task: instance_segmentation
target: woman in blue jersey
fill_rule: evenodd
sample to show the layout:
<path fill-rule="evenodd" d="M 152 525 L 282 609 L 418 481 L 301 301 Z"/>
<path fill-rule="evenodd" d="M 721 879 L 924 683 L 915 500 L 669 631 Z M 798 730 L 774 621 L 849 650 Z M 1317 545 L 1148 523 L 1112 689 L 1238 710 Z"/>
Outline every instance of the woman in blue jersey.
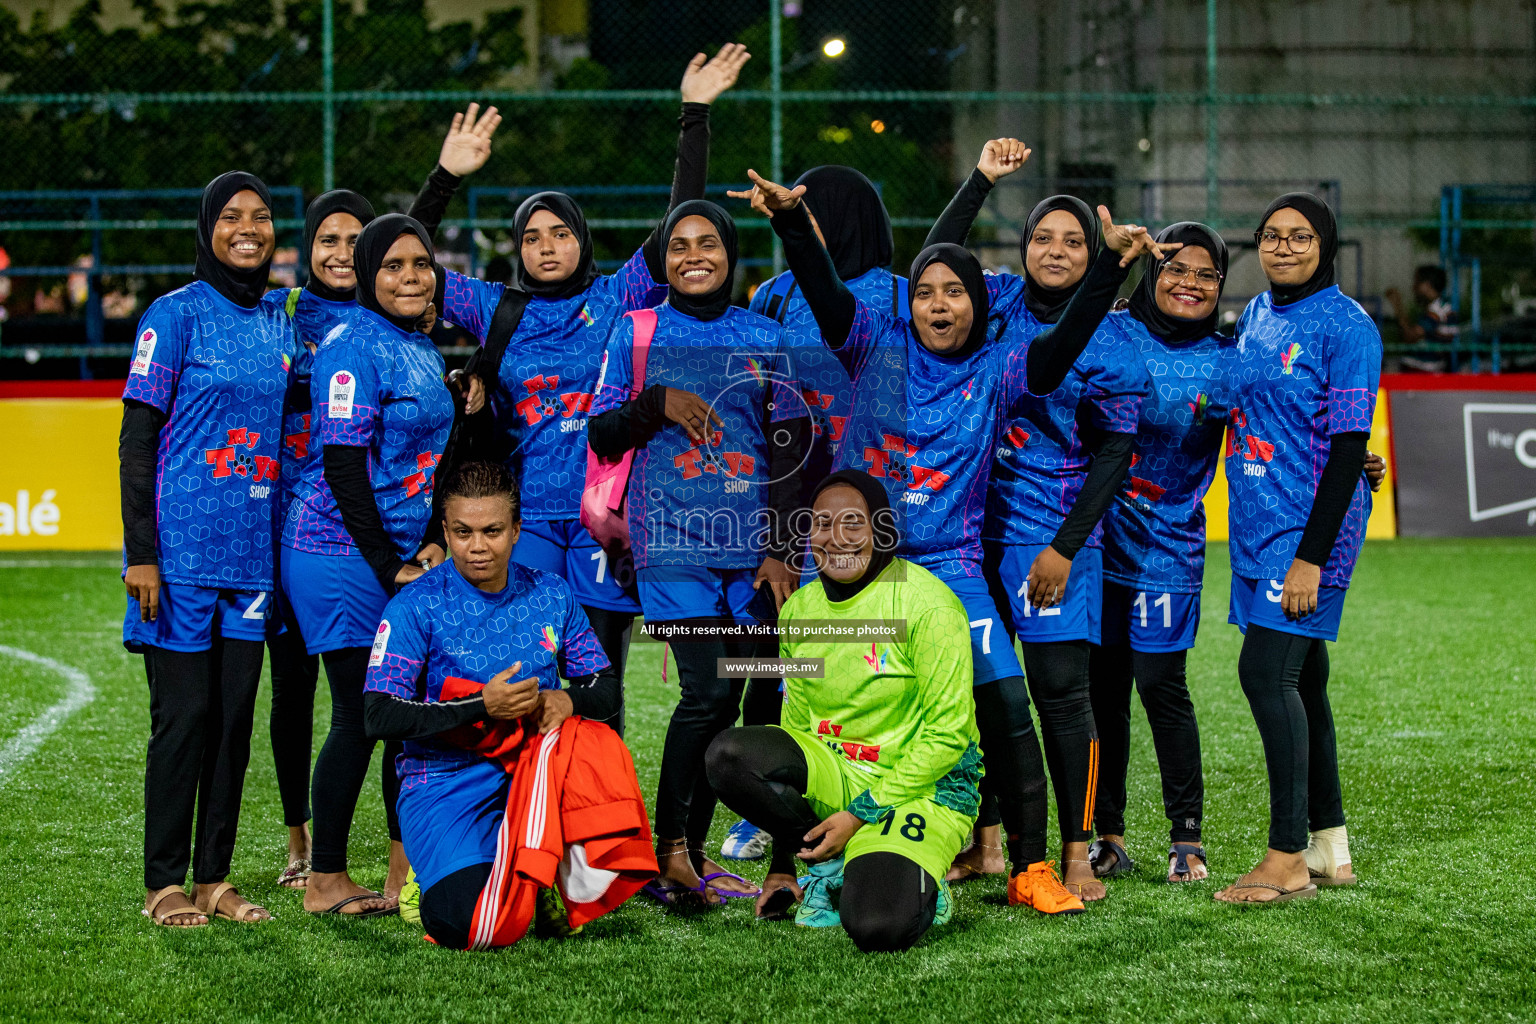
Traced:
<path fill-rule="evenodd" d="M 303 251 L 310 253 L 307 277 L 304 287 L 269 291 L 262 302 L 283 309 L 292 319 L 297 338 L 295 371 L 296 383 L 283 410 L 278 511 L 279 532 L 303 469 L 311 456 L 310 437 L 311 411 L 309 384 L 314 352 L 328 333 L 356 310 L 354 251 L 358 236 L 375 215 L 366 198 L 347 190 L 332 190 L 314 199 L 306 209 Z M 278 589 L 272 631 L 267 639 L 272 687 L 269 732 L 284 821 L 288 831 L 288 862 L 276 881 L 285 887 L 302 888 L 307 882 L 310 861 L 309 796 L 314 694 L 319 672 L 319 656 L 309 653 L 290 610 Z"/>
<path fill-rule="evenodd" d="M 1226 902 L 1274 902 L 1315 895 L 1317 885 L 1353 884 L 1333 723 L 1327 692 L 1328 664 L 1326 641 L 1336 640 L 1344 598 L 1364 537 L 1372 497 L 1360 471 L 1373 418 L 1383 352 L 1379 331 L 1369 315 L 1333 283 L 1338 233 L 1331 209 L 1309 193 L 1290 193 L 1269 204 L 1255 237 L 1270 289 L 1252 300 L 1239 320 L 1231 373 L 1234 402 L 1228 444 L 1232 594 L 1229 620 L 1245 632 L 1238 673 L 1263 742 L 1270 789 L 1269 848 L 1258 866 L 1215 897 Z"/>
<path fill-rule="evenodd" d="M 633 618 L 638 609 L 631 563 L 604 550 L 583 528 L 579 518 L 586 463 L 586 428 L 605 344 L 619 317 L 660 301 L 665 274 L 655 234 L 614 275 L 600 275 L 582 208 L 569 195 L 544 191 L 527 198 L 515 212 L 513 233 L 518 243 L 508 286 L 446 271 L 441 286 L 440 314 L 478 337 L 483 345 L 468 371 L 481 381 L 491 405 L 489 437 L 474 437 L 473 455 L 504 462 L 519 482 L 523 526 L 514 558 L 521 564 L 556 573 L 572 585 L 604 647 L 620 689 Z M 750 56 L 740 44 L 727 44 L 712 61 L 696 54 L 683 75 L 680 132 L 671 206 L 703 196 L 707 177 L 710 104 L 732 85 Z M 439 162 L 412 210 L 430 230 L 436 226 L 462 176 Z M 498 308 L 512 335 L 493 338 Z M 623 734 L 622 702 L 609 724 Z M 509 321 L 508 306 L 522 309 L 514 324 Z"/>
<path fill-rule="evenodd" d="M 1003 419 L 1013 411 L 1041 403 L 1029 393 L 1033 372 L 1028 340 L 1003 324 L 1001 338 L 992 339 L 987 284 L 976 259 L 957 245 L 931 244 L 912 264 L 909 318 L 894 318 L 857 300 L 839 281 L 798 202 L 801 189 L 787 190 L 750 173 L 758 187 L 749 196 L 768 213 L 829 347 L 843 360 L 855 385 L 854 407 L 835 465 L 866 470 L 891 489 L 902 527 L 902 553 L 947 582 L 966 606 L 971 627 L 979 723 L 994 789 L 1008 823 L 1014 872 L 1009 899 L 1049 913 L 1082 911 L 1081 901 L 1067 893 L 1045 856 L 1045 781 L 1024 683 L 983 576 L 981 530 L 992 453 Z M 1142 228 L 1114 225 L 1101 207 L 1100 216 L 1116 251 L 1100 257 L 1076 301 L 1069 304 L 1052 333 L 1066 336 L 1065 346 L 1079 349 L 1106 313 L 1128 265 L 1151 241 Z"/>
<path fill-rule="evenodd" d="M 676 206 L 661 228 L 668 292 L 666 304 L 621 319 L 608 344 L 588 432 L 592 450 L 606 459 L 635 450 L 626 501 L 640 600 L 648 626 L 669 626 L 682 694 L 669 722 L 655 810 L 660 879 L 652 895 L 672 903 L 717 904 L 727 895 L 757 895 L 754 887 L 720 870 L 703 851 L 716 801 L 703 769 L 708 744 L 737 717 L 744 681 L 717 675 L 718 658 L 751 656 L 759 641 L 749 628 L 771 622 L 796 584 L 789 525 L 800 498 L 799 472 L 809 425 L 778 324 L 730 304 L 737 257 L 735 224 L 725 210 L 698 199 Z M 655 318 L 642 391 L 632 399 L 636 318 Z"/>
<path fill-rule="evenodd" d="M 1081 336 L 1046 330 L 1062 319 L 1093 276 L 1090 268 L 1115 257 L 1102 246 L 1100 226 L 1087 204 L 1071 196 L 1053 196 L 1032 210 L 1019 243 L 1024 275 L 989 275 L 988 295 L 1007 324 L 1007 338 L 1028 347 L 1029 396 L 1010 409 L 995 450 L 983 528 L 987 579 L 999 607 L 1008 610 L 1008 632 L 1022 641 L 1028 690 L 1040 712 L 1046 759 L 1056 797 L 1067 888 L 1087 902 L 1106 895 L 1087 858 L 1099 748 L 1089 695 L 1088 656 L 1099 635 L 1102 560 L 1099 522 L 1129 466 L 1137 413 L 1147 383 L 1129 348 L 1115 336 L 1097 332 L 1085 346 Z M 1015 139 L 997 139 L 988 143 L 976 168 L 929 234 L 929 242 L 962 242 L 995 180 L 1022 167 L 1030 152 Z M 1000 844 L 990 828 L 996 812 L 985 806 L 975 845 L 956 863 L 957 878 L 994 869 L 988 858 Z M 1158 248 L 1158 256 L 1178 248 L 1175 244 Z"/>
<path fill-rule="evenodd" d="M 120 448 L 126 587 L 125 647 L 143 653 L 150 692 L 151 729 L 145 775 L 145 914 L 158 924 L 182 927 L 204 926 L 215 915 L 243 922 L 265 920 L 271 915 L 245 900 L 226 880 L 234 847 L 272 593 L 282 414 L 296 355 L 291 324 L 284 311 L 261 304 L 275 243 L 269 191 L 255 175 L 230 171 L 205 186 L 198 214 L 195 281 L 152 302 L 141 319 L 126 386 Z M 190 864 L 196 885 L 195 902 L 182 888 Z"/>
<path fill-rule="evenodd" d="M 390 914 L 407 869 L 394 813 L 394 767 L 387 756 L 383 767 L 392 843 L 389 898 L 355 884 L 347 873 L 347 842 L 353 813 L 374 745 L 363 727 L 362 692 L 368 653 L 388 596 L 443 558 L 442 545 L 429 540 L 434 472 L 450 430 L 455 406 L 443 379 L 443 359 L 417 324 L 430 309 L 436 272 L 426 230 L 406 216 L 391 213 L 368 224 L 357 242 L 358 311 L 324 340 L 316 354 L 312 379 L 314 441 L 322 453 L 306 465 L 284 529 L 281 567 L 284 588 L 309 652 L 323 655 L 332 698 L 332 726 L 315 764 L 312 872 L 305 893 L 306 910 L 352 914 Z"/>

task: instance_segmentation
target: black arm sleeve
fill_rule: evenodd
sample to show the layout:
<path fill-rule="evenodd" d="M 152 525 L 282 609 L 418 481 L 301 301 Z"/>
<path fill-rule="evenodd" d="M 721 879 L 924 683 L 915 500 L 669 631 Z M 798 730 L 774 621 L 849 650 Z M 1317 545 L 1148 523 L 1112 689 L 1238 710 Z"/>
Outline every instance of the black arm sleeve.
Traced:
<path fill-rule="evenodd" d="M 372 490 L 367 467 L 367 449 L 355 446 L 325 445 L 322 452 L 324 476 L 334 496 L 346 530 L 388 594 L 394 594 L 397 589 L 394 579 L 405 564 L 398 556 L 384 529 Z"/>
<path fill-rule="evenodd" d="M 704 198 L 707 183 L 710 139 L 709 104 L 684 102 L 679 119 L 679 134 L 675 167 L 668 208 L 669 212 L 685 201 Z M 658 224 L 642 247 L 653 280 L 659 283 L 666 282 L 665 266 L 661 251 Z"/>
<path fill-rule="evenodd" d="M 1120 267 L 1121 255 L 1106 247 L 1098 255 L 1057 323 L 1031 341 L 1026 357 L 1028 391 L 1036 395 L 1047 395 L 1058 388 L 1113 305 L 1119 289 L 1126 279 L 1129 269 Z"/>
<path fill-rule="evenodd" d="M 421 223 L 430 237 L 435 237 L 449 205 L 462 181 L 461 177 L 448 172 L 439 164 L 433 170 L 424 183 L 408 212 L 409 216 Z"/>
<path fill-rule="evenodd" d="M 832 349 L 841 348 L 848 336 L 857 312 L 857 300 L 838 276 L 830 256 L 814 233 L 804 204 L 800 203 L 790 210 L 776 212 L 769 223 L 783 243 L 786 261 L 815 318 L 824 341 Z"/>
<path fill-rule="evenodd" d="M 1295 557 L 1320 567 L 1326 563 L 1332 551 L 1361 475 L 1369 433 L 1362 431 L 1333 434 L 1330 439 L 1329 456 L 1321 475 L 1311 511 Z"/>
<path fill-rule="evenodd" d="M 126 398 L 119 440 L 121 509 L 124 532 L 124 547 L 127 566 L 158 564 L 158 556 L 155 490 L 159 433 L 167 421 L 167 415 L 154 406 Z"/>
<path fill-rule="evenodd" d="M 1091 461 L 1085 482 L 1073 506 L 1052 541 L 1050 546 L 1065 558 L 1072 559 L 1084 545 L 1122 484 L 1131 464 L 1135 435 L 1124 433 L 1103 434 Z"/>
<path fill-rule="evenodd" d="M 979 169 L 973 169 L 972 173 L 960 187 L 931 229 L 923 245 L 927 246 L 942 243 L 964 245 L 974 221 L 994 185 Z"/>
<path fill-rule="evenodd" d="M 664 385 L 653 385 L 644 389 L 636 400 L 625 403 L 588 421 L 588 441 L 594 453 L 603 458 L 614 458 L 630 450 L 644 447 L 655 434 L 666 425 Z"/>
<path fill-rule="evenodd" d="M 574 714 L 593 721 L 610 723 L 615 720 L 622 706 L 622 680 L 617 671 L 610 669 L 585 676 L 568 678 L 565 690 L 572 702 Z"/>
<path fill-rule="evenodd" d="M 795 419 L 764 424 L 769 438 L 770 460 L 769 505 L 772 517 L 772 531 L 768 539 L 768 556 L 792 565 L 799 565 L 792 557 L 801 550 L 802 526 L 795 521 L 802 502 L 802 483 L 800 472 L 812 428 L 809 416 Z"/>
<path fill-rule="evenodd" d="M 456 727 L 482 720 L 486 717 L 483 697 L 479 694 L 445 702 L 428 702 L 409 700 L 381 692 L 369 691 L 364 693 L 364 727 L 369 739 L 382 740 L 424 739 Z"/>

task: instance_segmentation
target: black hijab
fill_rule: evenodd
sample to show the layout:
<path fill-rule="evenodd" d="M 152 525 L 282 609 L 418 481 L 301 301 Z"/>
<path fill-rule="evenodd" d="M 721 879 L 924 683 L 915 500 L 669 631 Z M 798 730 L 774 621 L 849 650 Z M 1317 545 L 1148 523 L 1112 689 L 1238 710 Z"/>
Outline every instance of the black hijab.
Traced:
<path fill-rule="evenodd" d="M 945 358 L 961 359 L 969 356 L 986 341 L 988 329 L 989 299 L 982 267 L 976 257 L 962 246 L 946 243 L 938 243 L 924 248 L 911 265 L 909 273 L 910 290 L 914 302 L 920 277 L 932 264 L 941 263 L 953 270 L 967 290 L 973 306 L 973 319 L 967 339 L 960 348 L 951 353 L 934 353 Z"/>
<path fill-rule="evenodd" d="M 1083 230 L 1088 250 L 1088 262 L 1090 267 L 1102 245 L 1100 224 L 1093 210 L 1083 200 L 1067 195 L 1056 195 L 1043 200 L 1036 205 L 1028 217 L 1023 235 L 1020 240 L 1020 250 L 1024 279 L 1026 283 L 1025 305 L 1038 320 L 1046 325 L 1054 324 L 1059 320 L 1083 280 L 1060 289 L 1046 287 L 1033 280 L 1029 275 L 1027 257 L 1029 244 L 1041 220 L 1053 211 L 1064 210 L 1072 214 L 1079 222 Z"/>
<path fill-rule="evenodd" d="M 374 210 L 368 200 L 359 194 L 346 189 L 338 189 L 324 193 L 312 201 L 306 209 L 303 250 L 307 255 L 305 289 L 320 298 L 337 302 L 349 302 L 355 300 L 356 288 L 347 290 L 336 289 L 324 283 L 313 269 L 313 247 L 318 230 L 326 218 L 338 212 L 348 213 L 356 217 L 364 228 L 375 218 Z M 358 277 L 354 262 L 354 279 Z"/>
<path fill-rule="evenodd" d="M 843 485 L 852 487 L 860 493 L 868 508 L 874 541 L 870 562 L 863 574 L 855 581 L 841 582 L 820 571 L 818 575 L 830 600 L 840 602 L 850 600 L 877 578 L 894 559 L 900 539 L 894 524 L 894 517 L 885 488 L 865 471 L 850 469 L 831 474 L 816 487 L 812 497 L 812 506 L 820 494 L 832 486 Z"/>
<path fill-rule="evenodd" d="M 531 196 L 520 204 L 514 216 L 514 237 L 517 245 L 509 287 L 538 297 L 555 300 L 570 298 L 587 290 L 600 274 L 594 263 L 592 242 L 582 209 L 569 195 L 555 191 L 544 191 Z M 580 254 L 576 268 L 567 278 L 556 282 L 541 282 L 529 275 L 521 259 L 521 241 L 531 215 L 540 210 L 548 211 L 569 227 L 577 237 L 580 247 Z"/>
<path fill-rule="evenodd" d="M 1213 308 L 1210 314 L 1197 320 L 1175 317 L 1163 311 L 1157 303 L 1157 284 L 1161 269 L 1188 249 L 1198 247 L 1206 250 L 1222 280 L 1218 283 L 1217 298 L 1219 302 L 1228 267 L 1228 250 L 1221 236 L 1211 228 L 1195 222 L 1179 222 L 1164 228 L 1156 237 L 1157 243 L 1183 243 L 1182 247 L 1160 261 L 1149 257 L 1147 269 L 1129 301 L 1130 314 L 1168 344 L 1180 344 L 1208 336 L 1216 331 L 1220 308 Z"/>
<path fill-rule="evenodd" d="M 1338 237 L 1336 221 L 1330 207 L 1310 193 L 1293 192 L 1282 196 L 1273 201 L 1265 211 L 1260 223 L 1259 232 L 1278 210 L 1288 208 L 1297 211 L 1309 222 L 1316 234 L 1320 253 L 1319 263 L 1313 274 L 1307 281 L 1295 286 L 1282 286 L 1271 284 L 1272 303 L 1276 306 L 1291 305 L 1333 285 L 1335 281 L 1335 262 L 1338 250 Z"/>
<path fill-rule="evenodd" d="M 727 271 L 725 280 L 719 288 L 702 296 L 689 296 L 674 287 L 669 287 L 667 301 L 674 309 L 700 320 L 713 320 L 724 314 L 730 306 L 737 260 L 737 234 L 734 222 L 729 214 L 715 203 L 704 200 L 690 200 L 680 204 L 669 213 L 663 224 L 660 236 L 663 259 L 678 224 L 688 216 L 702 216 L 713 224 L 725 248 L 727 257 Z"/>
<path fill-rule="evenodd" d="M 894 251 L 893 236 L 889 215 L 875 187 L 866 176 L 853 168 L 837 165 L 824 165 L 805 172 L 793 185 L 808 187 L 803 202 L 819 226 L 839 278 L 846 282 L 860 277 L 872 269 L 891 266 Z"/>
<path fill-rule="evenodd" d="M 383 309 L 376 296 L 376 279 L 384 259 L 394 242 L 403 235 L 413 234 L 420 239 L 433 263 L 434 275 L 441 275 L 433 256 L 432 241 L 426 230 L 419 222 L 403 214 L 392 213 L 378 217 L 366 226 L 358 240 L 354 253 L 354 261 L 358 278 L 357 299 L 360 306 L 375 313 L 403 330 L 414 331 L 419 317 L 405 317 L 392 314 Z"/>
<path fill-rule="evenodd" d="M 224 208 L 237 193 L 248 190 L 255 192 L 270 211 L 272 202 L 269 190 L 259 178 L 246 172 L 231 171 L 218 176 L 206 185 L 202 193 L 198 217 L 194 279 L 205 282 L 230 301 L 245 308 L 256 308 L 266 290 L 269 278 L 270 259 L 251 269 L 235 268 L 221 261 L 213 252 L 212 243 L 213 228 Z"/>

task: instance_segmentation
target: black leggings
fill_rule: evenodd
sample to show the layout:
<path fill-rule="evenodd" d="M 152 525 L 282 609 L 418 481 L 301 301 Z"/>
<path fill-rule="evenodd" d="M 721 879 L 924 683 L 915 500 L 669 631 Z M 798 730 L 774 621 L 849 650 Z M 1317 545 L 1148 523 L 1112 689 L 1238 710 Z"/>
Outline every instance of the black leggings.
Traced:
<path fill-rule="evenodd" d="M 710 745 L 706 759 L 710 785 L 729 809 L 765 829 L 774 837 L 769 872 L 788 874 L 796 873 L 795 852 L 804 847 L 803 835 L 820 820 L 804 796 L 808 783 L 808 767 L 799 745 L 781 728 L 749 726 L 722 731 Z M 851 858 L 845 863 L 839 910 L 842 925 L 859 949 L 866 952 L 906 950 L 916 944 L 932 925 L 937 907 L 938 885 L 919 864 L 896 853 L 880 851 Z"/>
<path fill-rule="evenodd" d="M 291 625 L 287 631 L 268 640 L 271 681 L 271 703 L 269 733 L 285 826 L 296 827 L 305 824 L 311 817 L 309 801 L 314 699 L 319 673 L 319 657 L 306 652 L 304 640 Z"/>
<path fill-rule="evenodd" d="M 224 640 L 216 636 L 209 651 L 179 652 L 151 646 L 144 648 L 146 675 L 150 693 L 151 732 L 147 749 L 145 780 L 144 882 L 151 891 L 184 883 L 190 862 L 195 884 L 214 884 L 227 878 L 235 844 L 264 649 L 259 641 Z M 196 858 L 191 859 L 195 834 Z"/>
<path fill-rule="evenodd" d="M 1334 725 L 1327 693 L 1329 662 L 1325 641 L 1249 625 L 1239 658 L 1239 675 L 1263 743 L 1270 789 L 1270 814 L 1269 847 L 1287 853 L 1303 852 L 1308 844 L 1308 832 L 1345 825 Z"/>
<path fill-rule="evenodd" d="M 1092 834 L 1095 777 L 1097 773 L 1098 739 L 1089 692 L 1089 644 L 1086 640 L 1022 643 L 1024 662 L 1030 693 L 1040 715 L 1045 757 L 1057 803 L 1058 821 L 1063 843 L 1086 842 Z"/>
<path fill-rule="evenodd" d="M 599 674 L 617 677 L 616 689 L 620 699 L 617 713 L 605 722 L 623 738 L 625 723 L 625 713 L 623 699 L 623 682 L 635 614 L 583 605 L 583 609 L 598 641 L 610 663 L 610 667 Z"/>
<path fill-rule="evenodd" d="M 1187 651 L 1135 652 L 1127 643 L 1093 648 L 1090 657 L 1090 691 L 1095 722 L 1100 741 L 1100 771 L 1096 795 L 1095 826 L 1100 835 L 1125 835 L 1126 784 L 1130 751 L 1130 697 L 1133 683 L 1145 708 L 1159 764 L 1165 812 L 1171 824 L 1170 836 L 1173 843 L 1200 843 L 1203 808 L 1202 766 L 1198 725 L 1186 682 Z"/>
<path fill-rule="evenodd" d="M 1014 875 L 1025 871 L 1029 865 L 1046 859 L 1047 800 L 1044 764 L 1030 709 L 1029 691 L 1023 677 L 1011 676 L 972 688 L 985 771 L 980 785 L 983 799 L 979 827 L 1004 824 L 1008 856 Z"/>
<path fill-rule="evenodd" d="M 439 945 L 445 948 L 462 950 L 468 947 L 474 911 L 480 896 L 490 876 L 493 866 L 491 861 L 463 868 L 448 875 L 420 894 L 419 905 L 422 924 L 425 932 Z"/>
<path fill-rule="evenodd" d="M 358 647 L 325 652 L 323 656 L 332 699 L 331 727 L 315 763 L 312 786 L 314 810 L 312 870 L 325 874 L 347 871 L 347 848 L 352 820 L 376 741 L 369 738 L 364 728 L 363 691 L 370 648 Z M 398 741 L 385 742 L 381 775 L 389 838 L 398 841 L 401 835 L 396 806 L 400 789 L 394 760 L 402 748 Z"/>

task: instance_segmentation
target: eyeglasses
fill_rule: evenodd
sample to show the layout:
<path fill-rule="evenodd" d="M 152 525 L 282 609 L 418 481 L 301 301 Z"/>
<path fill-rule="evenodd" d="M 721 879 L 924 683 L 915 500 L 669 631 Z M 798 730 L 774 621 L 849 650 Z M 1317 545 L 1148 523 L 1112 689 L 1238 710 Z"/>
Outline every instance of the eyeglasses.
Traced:
<path fill-rule="evenodd" d="M 1160 275 L 1176 282 L 1182 282 L 1192 276 L 1198 287 L 1208 290 L 1218 287 L 1222 280 L 1222 275 L 1213 269 L 1207 268 L 1197 269 L 1181 263 L 1170 262 L 1163 265 L 1160 271 Z"/>
<path fill-rule="evenodd" d="M 1304 231 L 1297 231 L 1284 238 L 1271 228 L 1255 232 L 1255 237 L 1260 251 L 1268 253 L 1277 251 L 1283 241 L 1291 253 L 1304 254 L 1310 249 L 1316 238 L 1314 234 Z"/>

